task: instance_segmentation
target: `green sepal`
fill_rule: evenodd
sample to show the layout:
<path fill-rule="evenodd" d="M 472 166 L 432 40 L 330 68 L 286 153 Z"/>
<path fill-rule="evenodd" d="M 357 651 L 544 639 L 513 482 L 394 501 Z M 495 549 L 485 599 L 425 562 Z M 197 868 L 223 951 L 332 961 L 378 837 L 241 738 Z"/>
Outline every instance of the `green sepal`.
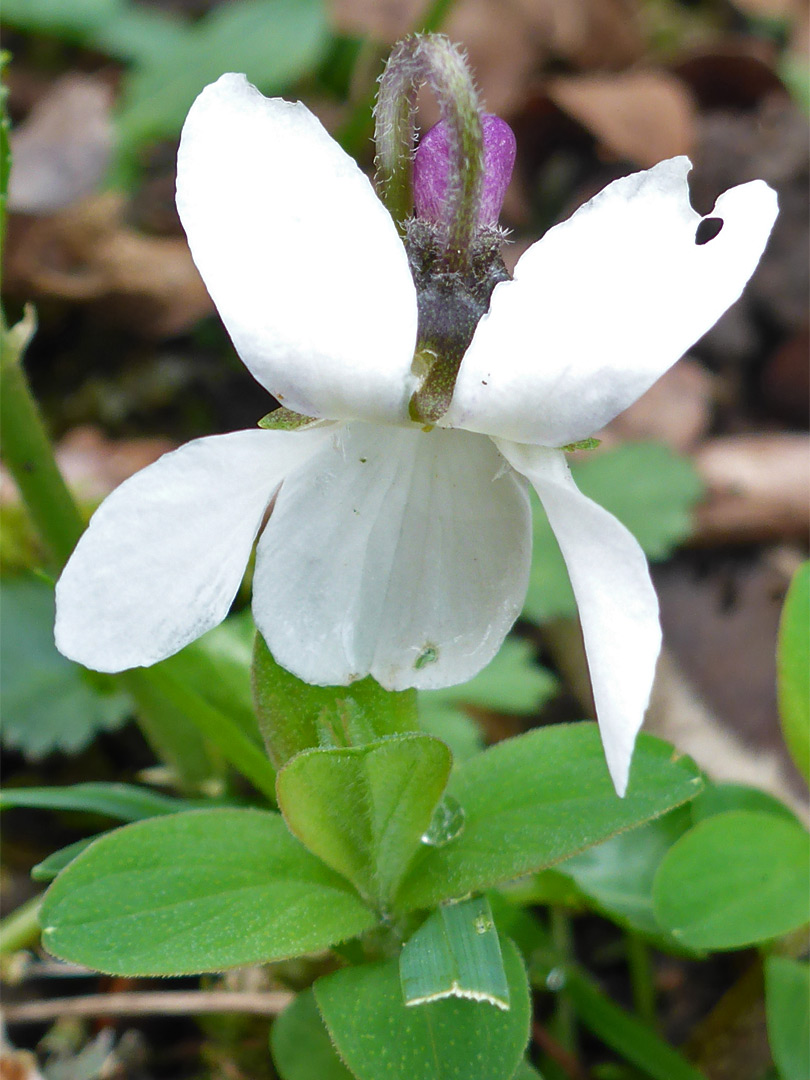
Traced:
<path fill-rule="evenodd" d="M 597 449 L 601 444 L 602 440 L 592 437 L 590 437 L 567 444 L 562 447 L 563 451 L 568 452 L 583 451 L 589 451 Z"/>
<path fill-rule="evenodd" d="M 288 762 L 277 777 L 278 801 L 290 829 L 318 858 L 351 881 L 363 896 L 384 908 L 392 901 L 425 833 L 448 780 L 453 758 L 445 744 L 431 736 L 413 733 L 394 737 L 365 746 L 304 751 Z"/>
<path fill-rule="evenodd" d="M 489 902 L 484 895 L 442 905 L 434 911 L 405 944 L 400 955 L 400 977 L 405 1004 L 412 1007 L 451 996 L 489 1003 L 505 1010 L 510 1006 L 509 991 L 498 936 Z"/>
<path fill-rule="evenodd" d="M 282 406 L 267 414 L 258 421 L 258 427 L 268 430 L 293 431 L 310 427 L 323 421 L 319 418 L 304 415 Z"/>
<path fill-rule="evenodd" d="M 269 755 L 278 769 L 303 749 L 356 746 L 389 736 L 418 730 L 416 690 L 393 692 L 385 690 L 370 676 L 346 686 L 314 686 L 300 680 L 276 663 L 261 635 L 256 634 L 253 660 L 253 695 L 257 718 Z"/>

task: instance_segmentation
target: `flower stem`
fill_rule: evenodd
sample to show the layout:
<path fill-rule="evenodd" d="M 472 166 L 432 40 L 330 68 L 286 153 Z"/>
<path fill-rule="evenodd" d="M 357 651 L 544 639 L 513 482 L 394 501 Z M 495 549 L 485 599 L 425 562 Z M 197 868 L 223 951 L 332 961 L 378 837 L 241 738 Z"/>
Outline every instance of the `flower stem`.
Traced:
<path fill-rule="evenodd" d="M 41 895 L 37 895 L 19 906 L 0 922 L 0 954 L 12 953 L 33 945 L 39 940 L 40 932 L 38 917 L 42 899 Z"/>
<path fill-rule="evenodd" d="M 22 358 L 37 326 L 33 307 L 27 304 L 23 319 L 11 329 L 2 328 L 2 357 L 0 361 L 0 447 L 4 459 L 15 480 L 33 522 L 52 555 L 51 570 L 58 570 L 67 560 L 84 528 L 83 520 L 58 468 L 40 412 L 31 393 L 22 364 Z"/>
<path fill-rule="evenodd" d="M 561 963 L 566 967 L 575 961 L 572 927 L 570 915 L 562 906 L 554 905 L 549 908 L 551 938 L 555 954 Z M 552 1027 L 559 1044 L 567 1051 L 576 1055 L 578 1048 L 576 1014 L 571 1001 L 566 994 L 558 994 Z"/>
<path fill-rule="evenodd" d="M 417 92 L 422 84 L 427 84 L 434 93 L 447 129 L 450 153 L 450 162 L 443 218 L 445 233 L 442 261 L 447 271 L 463 270 L 469 263 L 471 245 L 477 229 L 483 174 L 483 138 L 480 106 L 472 77 L 462 54 L 443 35 L 410 35 L 394 47 L 381 79 L 375 115 L 378 176 L 384 202 L 396 222 L 401 225 L 412 210 L 412 154 L 415 135 L 415 113 Z"/>
<path fill-rule="evenodd" d="M 373 122 L 371 118 L 377 97 L 377 87 L 375 82 L 356 102 L 346 120 L 342 125 L 336 135 L 337 140 L 348 153 L 355 157 L 365 153 L 369 141 L 373 136 Z M 426 34 L 439 31 L 456 0 L 434 0 L 412 32 Z M 368 38 L 363 47 L 370 46 L 375 52 L 380 63 L 384 58 L 385 52 Z"/>
<path fill-rule="evenodd" d="M 626 954 L 635 1008 L 638 1015 L 653 1031 L 657 1030 L 656 998 L 650 949 L 637 933 L 629 930 L 626 934 Z"/>

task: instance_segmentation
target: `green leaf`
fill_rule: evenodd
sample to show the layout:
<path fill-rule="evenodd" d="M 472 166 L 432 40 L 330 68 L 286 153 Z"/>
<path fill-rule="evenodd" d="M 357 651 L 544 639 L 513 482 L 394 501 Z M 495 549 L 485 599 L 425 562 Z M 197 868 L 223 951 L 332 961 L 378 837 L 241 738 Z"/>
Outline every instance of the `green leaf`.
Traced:
<path fill-rule="evenodd" d="M 274 960 L 320 950 L 370 929 L 377 920 L 342 879 L 320 862 L 289 834 L 280 815 L 247 808 L 192 811 L 138 822 L 103 835 L 68 865 L 47 891 L 42 908 L 43 944 L 56 956 L 104 971 L 128 976 L 197 973 Z"/>
<path fill-rule="evenodd" d="M 449 750 L 442 742 L 424 734 L 407 734 L 361 747 L 305 751 L 293 758 L 279 773 L 277 785 L 279 804 L 291 831 L 329 866 L 349 879 L 363 895 L 384 905 L 391 901 L 418 847 L 446 785 L 453 761 Z"/>
<path fill-rule="evenodd" d="M 477 1002 L 453 998 L 408 1008 L 403 1001 L 396 958 L 381 964 L 348 968 L 317 980 L 314 987 L 318 1005 L 340 1056 L 359 1080 L 486 1080 L 510 1080 L 520 1062 L 528 1036 L 530 1009 L 526 977 L 519 954 L 512 943 L 504 939 L 502 947 L 511 1003 L 508 1012 Z"/>
<path fill-rule="evenodd" d="M 656 820 L 614 837 L 558 865 L 557 871 L 567 874 L 584 894 L 604 913 L 620 925 L 654 938 L 665 937 L 664 932 L 654 916 L 652 888 L 656 871 L 672 844 L 681 837 L 691 824 L 690 807 L 680 807 Z"/>
<path fill-rule="evenodd" d="M 120 783 L 90 782 L 62 787 L 18 788 L 4 788 L 0 795 L 0 809 L 15 807 L 26 807 L 39 809 L 81 811 L 98 814 L 129 822 L 154 816 L 203 807 L 203 803 L 171 797 L 142 787 Z"/>
<path fill-rule="evenodd" d="M 231 765 L 244 775 L 271 803 L 275 803 L 275 771 L 264 751 L 251 736 L 245 734 L 242 726 L 203 698 L 187 683 L 179 681 L 165 661 L 137 673 L 141 681 L 147 682 L 166 704 L 192 724 L 198 734 L 215 747 Z"/>
<path fill-rule="evenodd" d="M 256 634 L 253 667 L 253 688 L 256 713 L 269 755 L 278 767 L 303 750 L 319 747 L 342 747 L 370 742 L 377 739 L 418 729 L 416 715 L 416 693 L 412 690 L 397 693 L 384 690 L 371 676 L 345 687 L 321 687 L 304 683 L 276 663 L 261 636 Z"/>
<path fill-rule="evenodd" d="M 245 72 L 249 80 L 265 91 L 277 91 L 311 71 L 318 61 L 328 40 L 328 31 L 322 0 L 235 0 L 216 9 L 174 41 L 172 50 L 165 50 L 157 37 L 154 53 L 149 57 L 141 53 L 139 66 L 126 81 L 119 121 L 122 140 L 127 148 L 146 140 L 176 135 L 194 99 L 201 90 L 225 71 Z"/>
<path fill-rule="evenodd" d="M 400 955 L 400 977 L 405 1004 L 410 1006 L 423 1004 L 452 996 L 487 1002 L 503 1009 L 509 1009 L 509 991 L 498 936 L 488 899 L 484 895 L 442 905 L 433 912 L 405 944 Z"/>
<path fill-rule="evenodd" d="M 797 823 L 772 814 L 752 811 L 731 811 L 703 820 L 673 845 L 659 867 L 652 890 L 656 920 L 680 942 L 691 948 L 718 950 L 739 948 L 786 934 L 808 922 L 807 883 L 810 872 L 810 848 L 806 831 Z"/>
<path fill-rule="evenodd" d="M 585 1027 L 628 1061 L 639 1067 L 650 1080 L 706 1080 L 704 1075 L 644 1024 L 615 1004 L 603 994 L 595 983 L 577 968 L 555 969 L 555 988 L 565 994 L 573 1004 L 577 1017 Z"/>
<path fill-rule="evenodd" d="M 767 1028 L 772 1055 L 782 1080 L 806 1080 L 810 1075 L 810 964 L 774 954 L 765 960 L 765 981 Z"/>
<path fill-rule="evenodd" d="M 703 494 L 702 484 L 691 462 L 659 443 L 632 443 L 602 452 L 585 461 L 571 463 L 572 474 L 581 491 L 615 515 L 635 536 L 651 561 L 663 560 L 691 531 L 691 510 Z M 576 615 L 576 606 L 563 559 L 545 514 L 533 493 L 534 544 L 531 574 L 524 614 L 539 623 L 555 617 Z"/>
<path fill-rule="evenodd" d="M 527 1059 L 519 1063 L 518 1067 L 511 1080 L 543 1080 L 542 1076 L 539 1072 Z"/>
<path fill-rule="evenodd" d="M 482 671 L 467 683 L 436 690 L 419 692 L 420 713 L 429 714 L 438 705 L 461 703 L 500 712 L 524 714 L 533 712 L 558 691 L 558 682 L 554 676 L 536 663 L 534 649 L 528 641 L 513 637 L 508 637 L 495 657 Z"/>
<path fill-rule="evenodd" d="M 209 704 L 232 720 L 258 747 L 263 745 L 253 705 L 251 669 L 255 628 L 250 612 L 246 611 L 230 618 L 160 664 L 160 669 L 171 674 L 176 681 L 187 684 Z"/>
<path fill-rule="evenodd" d="M 70 4 L 62 0 L 4 0 L 2 13 L 3 21 L 16 28 L 23 30 L 49 33 L 81 41 L 119 11 L 125 0 L 71 0 Z"/>
<path fill-rule="evenodd" d="M 274 1062 L 282 1080 L 353 1080 L 353 1076 L 340 1059 L 332 1043 L 317 1006 L 312 988 L 298 994 L 293 1001 L 274 1021 L 271 1031 L 271 1049 Z"/>
<path fill-rule="evenodd" d="M 87 746 L 99 731 L 115 729 L 121 725 L 131 710 L 129 699 L 124 694 L 113 692 L 111 679 L 97 676 L 98 691 L 82 668 L 58 654 L 53 640 L 54 598 L 52 586 L 40 579 L 25 577 L 1 581 L 0 588 L 3 616 L 0 622 L 0 665 L 4 674 L 0 686 L 0 709 L 3 715 L 3 743 L 8 747 L 20 750 L 28 759 L 37 760 L 54 751 L 77 752 Z"/>
<path fill-rule="evenodd" d="M 87 837 L 57 850 L 36 865 L 31 868 L 31 878 L 36 881 L 51 881 L 71 862 L 94 841 L 97 837 Z"/>
<path fill-rule="evenodd" d="M 801 566 L 794 576 L 786 597 L 780 623 L 777 654 L 777 683 L 780 717 L 784 738 L 795 764 L 806 780 L 810 784 L 810 674 L 808 670 L 808 658 L 810 654 L 810 560 Z"/>
<path fill-rule="evenodd" d="M 93 36 L 93 44 L 100 51 L 119 59 L 141 65 L 164 63 L 186 47 L 186 40 L 192 25 L 187 21 L 157 9 L 129 3 L 120 7 L 99 25 Z"/>
<path fill-rule="evenodd" d="M 640 735 L 635 752 L 628 795 L 619 800 L 608 777 L 596 724 L 583 723 L 542 728 L 500 743 L 462 765 L 451 777 L 446 793 L 460 804 L 466 817 L 463 832 L 442 847 L 423 848 L 414 862 L 396 900 L 401 909 L 427 907 L 550 866 L 616 834 L 658 816 L 693 797 L 702 785 L 696 767 L 688 758 L 676 759 L 671 746 L 649 735 Z"/>
<path fill-rule="evenodd" d="M 479 728 L 464 711 L 465 705 L 505 713 L 527 714 L 535 712 L 558 691 L 558 681 L 549 671 L 537 664 L 531 643 L 510 636 L 504 642 L 497 655 L 484 670 L 467 683 L 438 690 L 420 692 L 418 696 L 420 722 L 425 731 L 444 740 L 452 748 L 456 762 L 466 760 L 483 748 L 483 741 Z"/>
<path fill-rule="evenodd" d="M 735 810 L 750 810 L 773 814 L 795 822 L 795 816 L 791 810 L 772 795 L 758 789 L 735 783 L 707 783 L 703 790 L 690 805 L 689 809 L 694 823 L 724 812 Z"/>

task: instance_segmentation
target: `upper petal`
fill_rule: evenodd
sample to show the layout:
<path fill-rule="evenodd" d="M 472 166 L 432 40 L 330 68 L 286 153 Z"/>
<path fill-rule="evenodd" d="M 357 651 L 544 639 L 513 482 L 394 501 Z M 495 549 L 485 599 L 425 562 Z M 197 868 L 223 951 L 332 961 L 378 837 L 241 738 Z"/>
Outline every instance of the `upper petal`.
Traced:
<path fill-rule="evenodd" d="M 389 428 L 359 423 L 345 425 L 330 443 L 285 482 L 257 550 L 253 608 L 255 620 L 276 660 L 303 680 L 319 684 L 345 684 L 370 673 L 387 689 L 438 687 L 466 681 L 492 658 L 520 611 L 526 592 L 530 558 L 530 511 L 524 482 L 507 466 L 489 439 L 454 431 Z"/>
<path fill-rule="evenodd" d="M 497 440 L 498 447 L 515 469 L 527 476 L 540 497 L 564 557 L 578 606 L 599 726 L 610 773 L 619 796 L 625 793 L 634 743 L 648 704 L 661 640 L 657 598 L 650 579 L 646 558 L 634 537 L 615 517 L 577 490 L 562 452 L 535 446 L 520 445 Z"/>
<path fill-rule="evenodd" d="M 643 393 L 705 332 L 739 296 L 758 263 L 777 213 L 776 194 L 761 180 L 731 189 L 719 198 L 711 217 L 723 219 L 719 235 L 705 243 L 696 243 L 696 229 L 702 219 L 691 207 L 687 182 L 689 159 L 682 156 L 616 181 L 527 250 L 516 266 L 514 280 L 496 286 L 488 313 L 481 320 L 461 366 L 451 407 L 441 422 L 523 442 L 561 446 L 593 434 Z"/>
<path fill-rule="evenodd" d="M 358 416 L 386 420 L 406 418 L 417 321 L 416 296 L 405 252 L 391 217 L 376 196 L 367 178 L 303 104 L 265 98 L 241 75 L 227 74 L 200 93 L 184 125 L 178 157 L 177 205 L 196 264 L 243 361 L 255 377 L 286 406 L 309 415 L 339 418 Z"/>
<path fill-rule="evenodd" d="M 196 440 L 166 455 L 117 487 L 96 511 L 56 585 L 56 645 L 64 655 L 95 670 L 112 672 L 155 663 L 174 653 L 224 619 L 235 596 L 269 500 L 287 471 L 309 457 L 330 434 L 326 428 L 295 432 L 247 431 Z"/>

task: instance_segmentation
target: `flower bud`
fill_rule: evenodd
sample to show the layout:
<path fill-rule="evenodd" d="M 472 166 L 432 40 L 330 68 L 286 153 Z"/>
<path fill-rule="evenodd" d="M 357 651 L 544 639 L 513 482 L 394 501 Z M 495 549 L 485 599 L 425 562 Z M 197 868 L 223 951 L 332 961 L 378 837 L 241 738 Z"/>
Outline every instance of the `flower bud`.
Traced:
<path fill-rule="evenodd" d="M 447 125 L 441 120 L 423 136 L 417 149 L 414 162 L 413 183 L 414 206 L 417 216 L 437 224 L 445 219 L 445 205 L 451 162 L 451 153 Z M 510 181 L 514 165 L 516 148 L 515 136 L 507 123 L 495 115 L 485 113 L 482 117 L 484 172 L 478 212 L 478 226 L 492 226 L 497 224 L 505 193 Z"/>

